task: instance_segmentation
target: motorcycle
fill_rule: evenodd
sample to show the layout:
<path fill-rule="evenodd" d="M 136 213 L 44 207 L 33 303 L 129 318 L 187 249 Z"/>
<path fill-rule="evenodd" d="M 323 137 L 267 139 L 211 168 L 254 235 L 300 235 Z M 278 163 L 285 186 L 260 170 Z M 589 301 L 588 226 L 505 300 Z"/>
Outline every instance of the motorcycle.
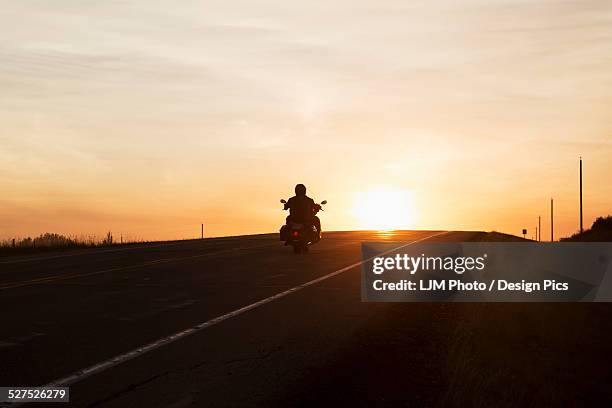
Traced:
<path fill-rule="evenodd" d="M 307 253 L 309 249 L 309 246 L 321 240 L 321 231 L 318 231 L 316 227 L 313 223 L 301 223 L 289 220 L 286 224 L 281 227 L 280 232 L 280 240 L 285 242 L 285 245 L 292 245 L 295 254 Z M 326 199 L 319 204 L 315 204 L 313 211 L 313 218 L 319 211 L 323 211 L 322 205 L 328 204 L 327 203 Z M 286 200 L 282 199 L 279 201 L 283 204 L 286 204 Z"/>

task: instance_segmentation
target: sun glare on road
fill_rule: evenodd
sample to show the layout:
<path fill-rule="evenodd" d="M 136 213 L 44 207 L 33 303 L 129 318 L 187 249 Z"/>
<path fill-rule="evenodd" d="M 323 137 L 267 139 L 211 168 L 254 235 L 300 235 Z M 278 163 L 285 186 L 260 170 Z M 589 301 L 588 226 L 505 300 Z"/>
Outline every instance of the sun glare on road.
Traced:
<path fill-rule="evenodd" d="M 379 189 L 357 194 L 353 215 L 358 219 L 359 228 L 378 230 L 384 230 L 405 229 L 410 227 L 413 221 L 413 211 L 411 195 L 409 191 L 397 189 Z"/>

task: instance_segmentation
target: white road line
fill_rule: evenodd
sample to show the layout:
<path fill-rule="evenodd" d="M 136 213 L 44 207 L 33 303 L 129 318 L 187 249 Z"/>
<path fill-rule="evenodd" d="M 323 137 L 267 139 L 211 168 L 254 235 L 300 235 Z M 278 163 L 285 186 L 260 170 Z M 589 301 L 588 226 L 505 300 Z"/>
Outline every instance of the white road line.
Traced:
<path fill-rule="evenodd" d="M 279 246 L 280 242 L 276 241 L 275 242 L 245 247 L 229 248 L 208 252 L 201 254 L 178 257 L 159 259 L 133 265 L 123 266 L 90 272 L 70 275 L 53 275 L 21 281 L 7 282 L 0 282 L 0 291 L 4 290 L 30 286 L 86 277 L 125 270 L 138 269 L 153 265 L 169 263 L 170 262 L 188 260 L 234 252 L 245 250 Z M 324 248 L 324 250 L 334 249 L 349 245 L 353 245 L 356 241 L 352 242 L 344 243 L 328 248 Z"/>
<path fill-rule="evenodd" d="M 42 255 L 38 256 L 32 255 L 28 255 L 20 256 L 16 259 L 2 260 L 0 264 L 10 264 L 48 260 L 53 259 L 78 256 L 95 255 L 103 253 L 131 251 L 143 249 L 153 249 L 192 244 L 209 243 L 217 243 L 242 238 L 256 238 L 260 236 L 271 235 L 275 234 L 259 234 L 257 235 L 234 236 L 226 237 L 214 237 L 202 239 L 195 239 L 179 241 L 173 241 L 158 243 L 152 243 L 134 246 L 127 244 L 123 247 L 107 249 L 101 248 L 96 248 L 77 250 L 79 252 L 74 252 L 51 255 Z"/>
<path fill-rule="evenodd" d="M 218 255 L 245 250 L 276 246 L 279 244 L 275 243 L 269 243 L 267 244 L 250 246 L 248 247 L 230 248 L 194 255 L 179 257 L 160 259 L 138 264 L 118 267 L 72 275 L 54 275 L 22 281 L 9 282 L 5 283 L 0 283 L 0 291 L 34 285 L 50 283 L 86 277 L 119 271 L 142 268 L 147 266 L 194 259 L 205 257 Z"/>
<path fill-rule="evenodd" d="M 375 258 L 372 257 L 355 263 L 318 278 L 266 298 L 233 311 L 191 327 L 182 331 L 160 339 L 130 351 L 94 365 L 77 371 L 65 377 L 53 381 L 43 386 L 45 387 L 62 387 L 74 384 L 86 378 L 101 372 L 156 349 L 179 340 L 207 328 L 271 302 L 338 275 L 361 265 Z M 449 232 L 440 232 L 391 249 L 382 253 L 376 256 L 384 255 L 401 249 L 408 246 Z"/>
<path fill-rule="evenodd" d="M 103 253 L 107 253 L 153 249 L 192 244 L 209 243 L 217 243 L 247 238 L 252 239 L 259 239 L 263 240 L 270 236 L 275 238 L 277 233 L 270 233 L 268 234 L 259 234 L 238 236 L 216 237 L 205 238 L 204 240 L 199 239 L 195 239 L 179 241 L 171 241 L 159 243 L 145 243 L 141 245 L 123 244 L 125 247 L 112 248 L 108 249 L 100 248 L 94 248 L 78 250 L 74 252 L 64 253 L 52 255 L 21 255 L 9 256 L 7 260 L 0 260 L 0 264 L 11 264 L 50 260 L 60 258 L 79 256 L 96 255 Z M 330 231 L 325 234 L 329 234 L 342 233 L 342 231 Z M 353 232 L 372 232 L 370 231 L 350 231 Z M 354 238 L 354 242 L 363 241 Z"/>
<path fill-rule="evenodd" d="M 123 247 L 124 248 L 104 249 L 100 248 L 96 249 L 92 249 L 80 252 L 76 252 L 53 255 L 33 256 L 25 256 L 18 259 L 13 259 L 5 261 L 0 261 L 0 264 L 10 264 L 39 261 L 44 261 L 53 259 L 78 256 L 93 255 L 112 252 L 120 252 L 144 249 L 154 249 L 162 247 L 168 247 L 172 246 L 183 245 L 186 243 L 192 243 L 195 241 L 187 241 L 185 242 L 157 244 Z"/>

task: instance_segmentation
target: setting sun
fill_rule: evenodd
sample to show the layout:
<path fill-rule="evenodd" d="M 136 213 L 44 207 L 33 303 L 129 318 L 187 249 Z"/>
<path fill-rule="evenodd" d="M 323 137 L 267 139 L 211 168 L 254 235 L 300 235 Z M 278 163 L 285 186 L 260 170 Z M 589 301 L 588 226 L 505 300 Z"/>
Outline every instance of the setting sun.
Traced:
<path fill-rule="evenodd" d="M 410 192 L 406 190 L 396 189 L 377 189 L 371 191 L 360 193 L 357 196 L 353 213 L 357 220 L 359 227 L 365 229 L 388 230 L 409 228 L 413 222 L 413 213 L 412 198 Z"/>

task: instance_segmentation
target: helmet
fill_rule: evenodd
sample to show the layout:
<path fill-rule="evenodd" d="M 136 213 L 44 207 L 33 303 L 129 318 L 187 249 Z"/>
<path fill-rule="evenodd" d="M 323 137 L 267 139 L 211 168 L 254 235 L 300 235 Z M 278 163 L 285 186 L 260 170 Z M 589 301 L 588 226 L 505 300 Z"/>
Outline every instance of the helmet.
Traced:
<path fill-rule="evenodd" d="M 305 185 L 301 184 L 297 184 L 295 187 L 295 193 L 297 196 L 301 196 L 306 195 L 306 189 Z"/>

